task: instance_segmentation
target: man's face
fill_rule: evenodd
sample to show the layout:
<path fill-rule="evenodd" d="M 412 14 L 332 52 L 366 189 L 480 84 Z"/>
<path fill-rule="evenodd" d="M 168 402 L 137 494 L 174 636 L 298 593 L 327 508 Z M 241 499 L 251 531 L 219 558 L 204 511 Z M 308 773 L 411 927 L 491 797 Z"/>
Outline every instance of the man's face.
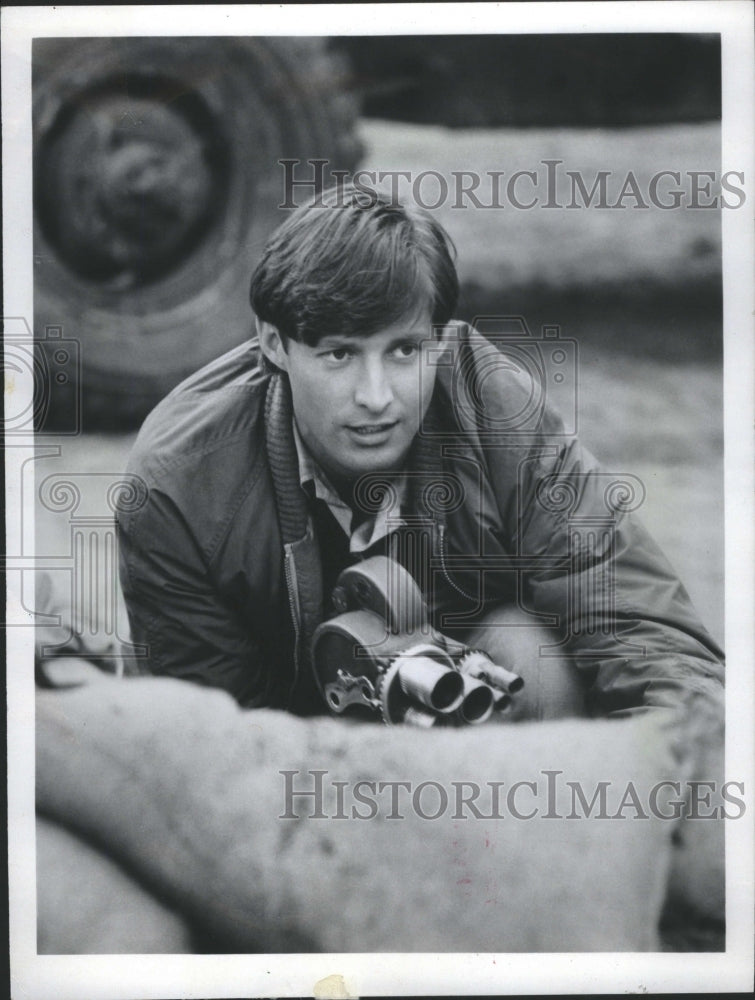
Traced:
<path fill-rule="evenodd" d="M 427 363 L 425 343 L 433 336 L 430 313 L 426 311 L 420 315 L 394 324 L 368 337 L 326 336 L 314 348 L 294 341 L 288 341 L 286 352 L 277 352 L 275 362 L 289 374 L 295 420 L 301 437 L 314 458 L 333 480 L 353 480 L 365 473 L 397 471 L 401 467 L 428 407 L 433 390 L 436 369 Z"/>

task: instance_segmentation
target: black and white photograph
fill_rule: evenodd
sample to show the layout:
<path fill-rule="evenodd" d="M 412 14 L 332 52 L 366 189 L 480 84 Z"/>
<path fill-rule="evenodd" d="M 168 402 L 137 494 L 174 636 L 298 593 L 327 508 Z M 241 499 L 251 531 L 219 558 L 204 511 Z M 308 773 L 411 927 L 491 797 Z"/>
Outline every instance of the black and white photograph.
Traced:
<path fill-rule="evenodd" d="M 626 992 L 750 992 L 753 988 L 753 154 L 753 8 L 744 2 L 2 7 L 3 227 L 10 951 L 12 995 L 18 1000 L 559 994 Z"/>

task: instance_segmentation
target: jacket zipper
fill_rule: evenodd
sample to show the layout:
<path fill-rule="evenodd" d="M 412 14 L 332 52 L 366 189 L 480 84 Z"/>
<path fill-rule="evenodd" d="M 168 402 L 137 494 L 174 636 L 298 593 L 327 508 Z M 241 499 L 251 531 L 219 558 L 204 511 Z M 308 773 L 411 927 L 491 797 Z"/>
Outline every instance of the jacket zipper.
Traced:
<path fill-rule="evenodd" d="M 284 572 L 288 591 L 289 605 L 294 631 L 294 687 L 298 680 L 300 669 L 299 659 L 300 653 L 300 635 L 301 629 L 299 599 L 294 561 L 290 543 L 286 543 L 284 547 Z"/>
<path fill-rule="evenodd" d="M 441 567 L 443 573 L 447 581 L 451 587 L 468 600 L 476 602 L 479 601 L 479 597 L 474 597 L 457 585 L 451 577 L 445 562 L 446 553 L 445 548 L 445 523 L 438 523 L 437 528 L 439 535 L 439 548 Z"/>

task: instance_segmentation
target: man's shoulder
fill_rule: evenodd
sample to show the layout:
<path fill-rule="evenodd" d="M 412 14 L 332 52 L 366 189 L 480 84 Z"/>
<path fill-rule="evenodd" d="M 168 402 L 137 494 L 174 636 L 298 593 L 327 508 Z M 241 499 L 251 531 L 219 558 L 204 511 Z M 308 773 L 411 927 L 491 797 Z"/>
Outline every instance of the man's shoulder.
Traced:
<path fill-rule="evenodd" d="M 264 400 L 269 376 L 260 366 L 256 341 L 248 341 L 211 362 L 181 383 L 159 403 L 146 419 L 138 435 L 129 460 L 129 470 L 142 476 L 152 485 L 184 475 L 203 474 L 222 468 L 225 476 L 249 468 L 249 462 L 260 449 L 264 434 L 263 425 Z"/>
<path fill-rule="evenodd" d="M 546 345 L 512 322 L 492 332 L 463 321 L 453 320 L 445 327 L 440 345 L 442 349 L 433 360 L 441 388 L 448 398 L 458 427 L 474 435 L 483 434 L 482 442 L 515 444 L 525 439 L 563 435 L 563 416 L 552 406 Z"/>

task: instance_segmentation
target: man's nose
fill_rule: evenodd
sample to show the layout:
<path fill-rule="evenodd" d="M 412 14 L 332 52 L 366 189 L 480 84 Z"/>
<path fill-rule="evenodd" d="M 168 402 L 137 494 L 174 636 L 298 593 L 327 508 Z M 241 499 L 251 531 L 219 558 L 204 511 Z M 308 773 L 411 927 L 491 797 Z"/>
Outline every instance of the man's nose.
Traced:
<path fill-rule="evenodd" d="M 374 413 L 380 413 L 388 407 L 393 399 L 393 391 L 385 367 L 381 361 L 367 361 L 360 371 L 357 384 L 355 388 L 355 400 L 358 405 L 367 409 Z"/>

